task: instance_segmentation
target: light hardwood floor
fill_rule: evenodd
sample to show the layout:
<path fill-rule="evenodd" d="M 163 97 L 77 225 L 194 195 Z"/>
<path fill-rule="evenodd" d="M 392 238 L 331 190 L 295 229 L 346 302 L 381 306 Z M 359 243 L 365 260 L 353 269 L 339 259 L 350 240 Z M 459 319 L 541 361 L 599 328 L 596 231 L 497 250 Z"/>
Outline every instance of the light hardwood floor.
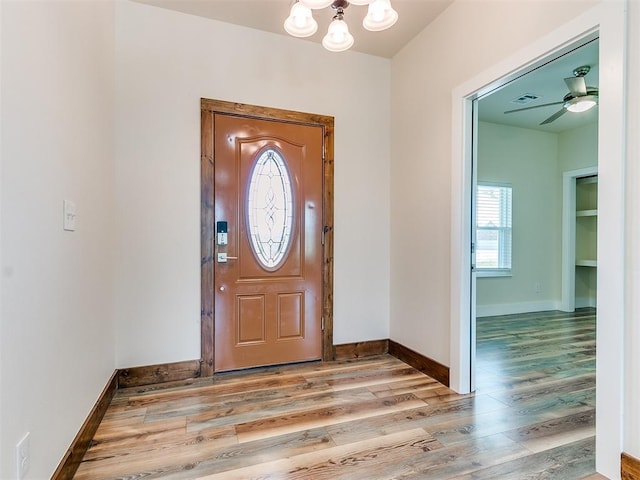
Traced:
<path fill-rule="evenodd" d="M 556 312 L 478 319 L 478 389 L 474 395 L 458 395 L 391 356 L 325 363 L 314 363 L 221 374 L 210 379 L 119 390 L 111 405 L 75 477 L 79 479 L 360 479 L 579 479 L 594 474 L 595 338 L 595 312 L 588 310 L 570 314 Z"/>

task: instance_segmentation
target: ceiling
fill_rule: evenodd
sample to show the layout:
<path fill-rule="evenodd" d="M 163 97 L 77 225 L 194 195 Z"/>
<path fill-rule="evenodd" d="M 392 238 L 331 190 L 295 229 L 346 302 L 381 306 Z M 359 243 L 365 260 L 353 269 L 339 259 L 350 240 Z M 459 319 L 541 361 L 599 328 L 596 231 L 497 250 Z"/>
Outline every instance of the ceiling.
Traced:
<path fill-rule="evenodd" d="M 367 6 L 350 5 L 345 11 L 345 19 L 355 40 L 352 50 L 382 57 L 391 58 L 451 4 L 454 0 L 393 0 L 392 5 L 399 15 L 397 23 L 390 29 L 380 32 L 371 32 L 363 28 L 362 21 L 367 12 Z M 134 0 L 139 2 L 164 8 L 283 35 L 289 35 L 284 31 L 283 24 L 289 13 L 293 0 Z M 312 12 L 319 26 L 318 31 L 313 36 L 298 40 L 320 43 L 335 13 L 330 7 Z"/>
<path fill-rule="evenodd" d="M 550 124 L 538 125 L 544 120 L 560 109 L 561 105 L 550 106 L 519 113 L 504 114 L 504 111 L 561 101 L 568 89 L 563 79 L 572 76 L 572 72 L 576 67 L 587 65 L 592 68 L 585 78 L 588 86 L 598 87 L 598 44 L 596 40 L 556 59 L 482 97 L 479 101 L 479 120 L 557 133 L 597 121 L 597 107 L 583 113 L 567 113 Z M 353 50 L 390 59 L 451 4 L 455 0 L 392 0 L 392 5 L 399 15 L 397 23 L 390 29 L 380 32 L 370 32 L 363 28 L 361 23 L 367 11 L 367 6 L 350 5 L 345 12 L 345 18 L 355 39 Z M 283 23 L 294 0 L 133 0 L 141 3 L 288 36 L 283 27 Z M 320 43 L 332 19 L 333 9 L 314 10 L 314 17 L 319 25 L 318 32 L 309 38 L 296 40 Z M 526 94 L 535 94 L 539 99 L 525 105 L 518 105 L 511 101 Z"/>
<path fill-rule="evenodd" d="M 568 90 L 563 78 L 572 77 L 574 68 L 586 65 L 592 68 L 585 78 L 588 87 L 598 87 L 599 81 L 598 54 L 598 39 L 590 43 L 564 55 L 513 81 L 479 100 L 479 120 L 500 124 L 510 125 L 556 133 L 597 122 L 597 106 L 586 112 L 574 113 L 568 112 L 548 125 L 538 125 L 560 109 L 562 105 L 543 107 L 519 113 L 504 114 L 505 111 L 561 101 Z M 529 103 L 520 105 L 511 101 L 526 94 L 533 94 L 540 97 Z"/>

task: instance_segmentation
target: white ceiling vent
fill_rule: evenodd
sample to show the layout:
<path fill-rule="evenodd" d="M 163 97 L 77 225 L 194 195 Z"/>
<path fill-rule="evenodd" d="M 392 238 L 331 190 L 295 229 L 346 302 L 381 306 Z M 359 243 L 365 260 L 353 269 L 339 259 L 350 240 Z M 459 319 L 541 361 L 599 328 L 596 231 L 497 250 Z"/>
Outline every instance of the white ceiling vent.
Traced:
<path fill-rule="evenodd" d="M 540 98 L 541 98 L 541 96 L 534 94 L 530 93 L 526 93 L 517 98 L 512 100 L 511 103 L 517 104 L 520 105 L 524 105 L 534 101 Z"/>

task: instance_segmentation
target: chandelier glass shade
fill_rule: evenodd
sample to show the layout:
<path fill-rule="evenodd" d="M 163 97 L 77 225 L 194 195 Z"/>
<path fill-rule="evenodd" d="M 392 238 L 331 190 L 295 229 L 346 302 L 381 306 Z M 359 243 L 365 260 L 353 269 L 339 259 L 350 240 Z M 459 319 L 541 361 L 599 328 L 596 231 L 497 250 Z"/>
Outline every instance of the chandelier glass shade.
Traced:
<path fill-rule="evenodd" d="M 334 19 L 329 26 L 327 33 L 323 39 L 322 44 L 327 50 L 334 52 L 344 51 L 350 48 L 354 42 L 354 37 L 349 33 L 348 26 L 342 19 Z"/>
<path fill-rule="evenodd" d="M 284 27 L 288 34 L 297 37 L 307 37 L 314 34 L 318 28 L 317 22 L 315 20 L 312 15 L 311 9 L 299 2 L 297 2 L 292 7 L 289 17 L 285 20 Z"/>
<path fill-rule="evenodd" d="M 397 12 L 391 7 L 391 0 L 297 0 L 292 6 L 289 17 L 284 21 L 284 29 L 291 35 L 297 37 L 307 37 L 316 33 L 318 26 L 313 16 L 312 10 L 319 10 L 330 6 L 335 12 L 333 19 L 322 42 L 323 46 L 329 51 L 336 52 L 348 50 L 354 43 L 354 38 L 350 33 L 347 24 L 344 19 L 346 8 L 350 5 L 368 5 L 368 11 L 362 23 L 364 28 L 371 31 L 381 31 L 389 28 L 396 23 L 398 16 Z"/>
<path fill-rule="evenodd" d="M 391 7 L 390 0 L 375 0 L 369 4 L 367 16 L 363 20 L 363 27 L 371 31 L 381 31 L 386 29 L 395 24 L 398 18 L 397 12 Z"/>

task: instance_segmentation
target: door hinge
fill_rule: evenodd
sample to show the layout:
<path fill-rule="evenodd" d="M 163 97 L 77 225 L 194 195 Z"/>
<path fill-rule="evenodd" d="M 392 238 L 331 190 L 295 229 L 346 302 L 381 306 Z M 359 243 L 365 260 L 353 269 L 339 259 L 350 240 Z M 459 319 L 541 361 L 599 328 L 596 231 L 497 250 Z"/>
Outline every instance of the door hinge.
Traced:
<path fill-rule="evenodd" d="M 474 254 L 475 252 L 475 243 L 472 242 L 471 245 L 471 254 Z"/>
<path fill-rule="evenodd" d="M 321 243 L 323 247 L 325 244 L 325 239 L 327 228 L 325 225 L 322 229 L 321 238 Z"/>
<path fill-rule="evenodd" d="M 324 317 L 321 317 L 321 331 L 324 331 L 325 328 Z"/>

